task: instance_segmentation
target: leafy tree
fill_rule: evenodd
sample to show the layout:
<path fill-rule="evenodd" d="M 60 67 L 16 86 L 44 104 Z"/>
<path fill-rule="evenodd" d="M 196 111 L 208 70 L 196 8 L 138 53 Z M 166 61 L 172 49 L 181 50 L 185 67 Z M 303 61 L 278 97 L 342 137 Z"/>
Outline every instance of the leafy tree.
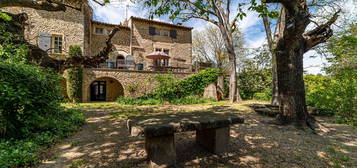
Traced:
<path fill-rule="evenodd" d="M 331 25 L 337 20 L 340 10 L 335 13 L 328 21 L 316 27 L 309 31 L 306 30 L 308 25 L 311 23 L 311 15 L 309 11 L 309 5 L 306 0 L 265 0 L 264 3 L 278 3 L 282 5 L 282 8 L 277 26 L 277 31 L 275 35 L 277 38 L 275 49 L 277 66 L 278 89 L 280 105 L 280 114 L 278 118 L 279 123 L 285 124 L 294 123 L 299 126 L 307 126 L 311 128 L 315 120 L 307 113 L 303 75 L 303 55 L 312 48 L 319 44 L 324 42 L 332 36 L 332 32 Z"/>

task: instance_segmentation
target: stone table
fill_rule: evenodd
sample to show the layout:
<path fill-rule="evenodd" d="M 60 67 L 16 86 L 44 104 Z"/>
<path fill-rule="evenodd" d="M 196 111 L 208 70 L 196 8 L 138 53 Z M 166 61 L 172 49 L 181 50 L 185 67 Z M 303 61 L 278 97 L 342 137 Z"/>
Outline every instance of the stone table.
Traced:
<path fill-rule="evenodd" d="M 145 136 L 145 149 L 148 155 L 149 160 L 149 167 L 168 167 L 176 165 L 176 155 L 174 138 L 174 134 L 177 133 L 189 131 L 196 131 L 196 143 L 209 151 L 217 154 L 227 152 L 228 150 L 230 134 L 230 125 L 241 123 L 243 123 L 245 119 L 238 117 L 236 114 L 230 113 L 196 112 L 192 113 L 184 113 L 153 115 L 129 118 L 127 121 L 127 126 L 131 135 L 134 136 Z"/>

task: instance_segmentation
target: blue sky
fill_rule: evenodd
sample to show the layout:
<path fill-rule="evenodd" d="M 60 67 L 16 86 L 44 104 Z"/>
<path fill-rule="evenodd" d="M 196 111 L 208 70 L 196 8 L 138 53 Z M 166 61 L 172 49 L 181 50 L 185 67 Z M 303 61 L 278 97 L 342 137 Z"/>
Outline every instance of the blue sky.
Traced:
<path fill-rule="evenodd" d="M 91 2 L 91 5 L 94 10 L 94 20 L 110 23 L 117 24 L 124 21 L 126 17 L 134 16 L 148 18 L 148 10 L 143 8 L 140 6 L 132 3 L 128 0 L 111 0 L 111 3 L 104 6 L 101 6 Z M 240 21 L 239 26 L 245 38 L 245 47 L 250 48 L 255 48 L 260 46 L 266 43 L 265 35 L 265 31 L 262 23 L 262 19 L 258 17 L 257 13 L 248 10 L 247 15 L 244 19 Z M 313 58 L 310 57 L 318 54 L 314 51 L 310 51 L 305 54 L 304 59 L 304 67 L 307 72 L 314 74 L 321 73 L 321 69 L 326 61 L 323 57 L 318 56 Z M 356 19 L 357 15 L 357 0 L 340 0 L 340 3 L 344 12 L 343 15 L 346 18 L 352 18 Z M 183 23 L 183 25 L 194 27 L 194 30 L 201 30 L 205 27 L 209 25 L 210 23 L 197 19 L 194 19 L 187 22 Z M 172 22 L 166 17 L 153 18 L 153 19 L 168 22 Z"/>

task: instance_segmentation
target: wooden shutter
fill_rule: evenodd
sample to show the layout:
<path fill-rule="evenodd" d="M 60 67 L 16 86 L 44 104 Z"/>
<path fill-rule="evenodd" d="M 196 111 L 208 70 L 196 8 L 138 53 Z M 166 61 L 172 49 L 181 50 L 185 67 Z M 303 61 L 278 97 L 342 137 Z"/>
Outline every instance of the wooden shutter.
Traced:
<path fill-rule="evenodd" d="M 44 33 L 40 33 L 38 37 L 38 47 L 44 51 L 48 52 L 47 51 L 51 48 L 51 34 Z"/>
<path fill-rule="evenodd" d="M 155 35 L 155 31 L 156 31 L 155 27 L 150 26 L 149 29 L 149 34 L 151 35 Z"/>
<path fill-rule="evenodd" d="M 177 38 L 177 31 L 175 30 L 170 30 L 170 37 L 173 38 Z"/>

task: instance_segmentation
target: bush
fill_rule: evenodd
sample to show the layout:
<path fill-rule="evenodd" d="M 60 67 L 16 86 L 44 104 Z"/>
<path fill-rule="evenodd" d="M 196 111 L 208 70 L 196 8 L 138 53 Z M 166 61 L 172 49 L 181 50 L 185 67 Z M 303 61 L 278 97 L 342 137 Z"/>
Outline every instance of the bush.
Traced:
<path fill-rule="evenodd" d="M 47 130 L 48 127 L 52 127 L 52 123 L 48 123 L 48 119 L 55 118 L 60 118 L 63 117 L 59 108 L 59 103 L 62 98 L 60 92 L 60 88 L 58 84 L 59 76 L 52 73 L 43 72 L 39 67 L 18 63 L 0 62 L 0 122 L 0 137 L 22 137 L 32 132 L 39 132 L 43 130 Z"/>
<path fill-rule="evenodd" d="M 266 101 L 271 101 L 272 95 L 272 89 L 268 88 L 263 92 L 259 93 L 254 93 L 253 98 L 257 100 Z"/>
<path fill-rule="evenodd" d="M 269 99 L 267 94 L 268 90 L 271 90 L 272 82 L 272 77 L 271 70 L 269 69 L 265 69 L 259 70 L 261 69 L 256 69 L 254 70 L 244 71 L 238 74 L 238 86 L 242 99 L 254 99 L 252 98 L 268 100 Z"/>
<path fill-rule="evenodd" d="M 344 121 L 352 123 L 356 122 L 357 118 L 356 111 L 356 107 L 357 101 L 355 93 L 357 92 L 357 82 L 356 78 L 357 73 L 352 70 L 340 70 L 338 73 L 332 76 L 312 75 L 306 75 L 304 78 L 306 86 L 306 91 L 307 105 L 318 108 L 320 115 L 336 115 L 340 116 L 339 122 Z"/>
<path fill-rule="evenodd" d="M 73 103 L 77 103 L 81 102 L 82 96 L 82 83 L 83 69 L 80 67 L 76 67 L 68 69 L 66 74 L 67 80 L 66 85 L 67 83 L 67 93 L 68 97 Z"/>
<path fill-rule="evenodd" d="M 188 76 L 188 77 L 181 80 L 177 80 L 171 75 L 159 75 L 154 79 L 156 80 L 158 84 L 158 88 L 154 91 L 142 97 L 143 99 L 152 98 L 163 100 L 170 100 L 195 95 L 202 95 L 204 91 L 204 88 L 208 86 L 210 84 L 216 82 L 219 75 L 219 71 L 216 69 L 206 69 L 196 74 Z"/>
<path fill-rule="evenodd" d="M 0 141 L 0 167 L 2 168 L 15 167 L 29 167 L 33 165 L 39 161 L 37 155 L 37 154 L 40 150 L 40 146 L 30 141 L 22 140 L 12 140 L 10 141 Z"/>

